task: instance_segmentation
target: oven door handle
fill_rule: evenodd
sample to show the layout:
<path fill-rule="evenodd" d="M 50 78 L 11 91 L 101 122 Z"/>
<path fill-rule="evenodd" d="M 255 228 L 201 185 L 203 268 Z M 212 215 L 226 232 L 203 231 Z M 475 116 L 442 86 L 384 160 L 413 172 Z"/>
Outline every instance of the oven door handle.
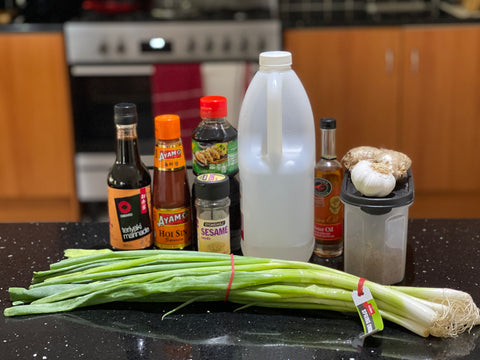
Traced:
<path fill-rule="evenodd" d="M 73 77 L 93 77 L 91 76 L 100 77 L 112 76 L 114 77 L 137 76 L 149 76 L 153 75 L 154 71 L 154 65 L 76 65 L 70 67 L 70 72 Z"/>

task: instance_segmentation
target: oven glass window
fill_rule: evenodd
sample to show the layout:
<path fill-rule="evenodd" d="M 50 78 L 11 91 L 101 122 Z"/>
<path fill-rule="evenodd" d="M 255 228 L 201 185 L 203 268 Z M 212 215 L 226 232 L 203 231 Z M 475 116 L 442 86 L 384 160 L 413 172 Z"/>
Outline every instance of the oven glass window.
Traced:
<path fill-rule="evenodd" d="M 150 78 L 146 76 L 105 77 L 71 77 L 73 109 L 75 118 L 74 124 L 75 134 L 76 152 L 115 152 L 115 128 L 113 118 L 113 108 L 115 104 L 122 102 L 136 103 L 138 115 L 138 124 L 137 129 L 141 154 L 152 154 L 154 147 L 154 124 L 152 113 L 150 85 Z"/>

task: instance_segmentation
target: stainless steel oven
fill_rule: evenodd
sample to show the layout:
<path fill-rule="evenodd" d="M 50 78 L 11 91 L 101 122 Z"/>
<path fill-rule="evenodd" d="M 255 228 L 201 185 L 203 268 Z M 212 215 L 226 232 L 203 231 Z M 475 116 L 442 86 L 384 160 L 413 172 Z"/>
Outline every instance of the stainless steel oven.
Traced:
<path fill-rule="evenodd" d="M 154 111 L 152 103 L 152 76 L 156 68 L 174 64 L 186 67 L 190 64 L 199 64 L 202 80 L 202 93 L 196 95 L 227 95 L 230 121 L 236 125 L 243 92 L 239 90 L 255 69 L 248 66 L 256 63 L 260 52 L 268 50 L 279 50 L 281 46 L 281 26 L 278 18 L 247 19 L 229 20 L 161 21 L 150 19 L 146 21 L 72 21 L 65 23 L 64 29 L 71 84 L 75 137 L 75 164 L 78 199 L 83 203 L 106 201 L 106 175 L 114 160 L 114 130 L 112 113 L 114 104 L 124 101 L 136 103 L 139 114 L 139 123 L 138 127 L 140 150 L 147 166 L 153 166 L 154 132 L 153 123 Z M 188 137 L 194 128 L 186 128 L 182 136 Z"/>

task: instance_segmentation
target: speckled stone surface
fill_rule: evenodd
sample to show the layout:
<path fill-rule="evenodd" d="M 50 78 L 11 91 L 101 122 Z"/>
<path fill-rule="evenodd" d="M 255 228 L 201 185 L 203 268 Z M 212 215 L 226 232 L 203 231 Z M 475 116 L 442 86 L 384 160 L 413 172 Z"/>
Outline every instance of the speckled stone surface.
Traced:
<path fill-rule="evenodd" d="M 14 318 L 1 317 L 0 324 L 0 359 L 7 359 L 265 359 L 480 359 L 480 326 L 454 339 L 421 338 L 387 321 L 384 331 L 367 338 L 363 344 L 357 338 L 363 329 L 356 315 L 311 311 L 291 311 L 254 308 L 233 312 L 235 305 L 226 303 L 192 304 L 161 320 L 162 315 L 173 308 L 175 304 L 121 304 L 117 303 L 59 314 Z M 480 305 L 480 220 L 466 219 L 462 220 L 409 220 L 406 276 L 402 284 L 419 286 L 450 287 L 469 292 Z M 41 224 L 0 224 L 0 305 L 2 310 L 10 305 L 7 289 L 12 286 L 28 286 L 33 271 L 46 269 L 50 263 L 61 260 L 65 248 L 102 248 L 108 245 L 108 224 L 45 223 Z M 313 260 L 338 268 L 342 267 L 342 257 L 332 260 Z"/>

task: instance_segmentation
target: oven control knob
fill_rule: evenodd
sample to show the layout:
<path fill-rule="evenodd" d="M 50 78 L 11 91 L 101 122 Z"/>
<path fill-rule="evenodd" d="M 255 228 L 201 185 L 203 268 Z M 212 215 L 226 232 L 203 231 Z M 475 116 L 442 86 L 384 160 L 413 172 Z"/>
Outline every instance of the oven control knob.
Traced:
<path fill-rule="evenodd" d="M 247 52 L 248 48 L 248 41 L 246 37 L 242 37 L 240 41 L 240 49 L 241 53 L 243 53 Z"/>
<path fill-rule="evenodd" d="M 117 46 L 117 52 L 120 54 L 124 54 L 126 51 L 126 47 L 124 42 L 120 42 Z"/>
<path fill-rule="evenodd" d="M 222 49 L 225 53 L 229 53 L 231 49 L 231 41 L 227 38 L 225 38 L 222 45 Z"/>
<path fill-rule="evenodd" d="M 187 44 L 187 53 L 193 54 L 195 51 L 196 45 L 194 39 L 190 38 Z"/>
<path fill-rule="evenodd" d="M 105 55 L 108 53 L 108 46 L 107 42 L 103 42 L 99 45 L 98 49 L 99 53 Z"/>
<path fill-rule="evenodd" d="M 266 49 L 266 41 L 264 37 L 260 37 L 258 44 L 258 51 L 261 52 L 265 51 Z"/>
<path fill-rule="evenodd" d="M 208 38 L 205 44 L 205 50 L 207 53 L 211 53 L 213 50 L 214 45 L 213 40 L 212 38 Z"/>

